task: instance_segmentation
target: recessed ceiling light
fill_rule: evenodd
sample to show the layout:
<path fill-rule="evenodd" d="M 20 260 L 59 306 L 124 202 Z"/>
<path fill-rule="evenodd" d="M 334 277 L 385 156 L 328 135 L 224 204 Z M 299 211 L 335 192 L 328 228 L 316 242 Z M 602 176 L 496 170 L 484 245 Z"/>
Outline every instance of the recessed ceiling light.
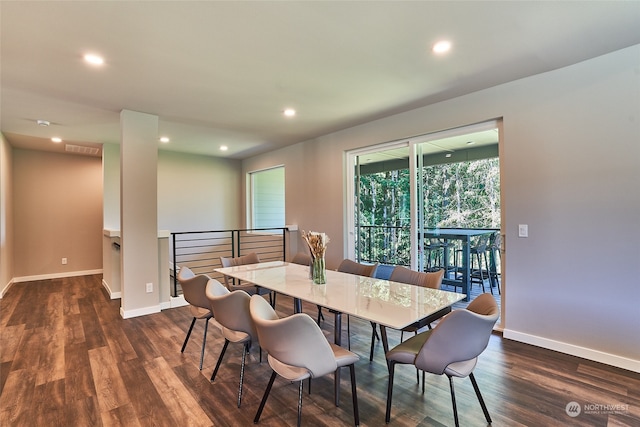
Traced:
<path fill-rule="evenodd" d="M 45 127 L 50 125 L 50 122 L 45 120 L 37 120 L 37 124 L 40 126 L 44 126 Z"/>
<path fill-rule="evenodd" d="M 447 158 L 453 157 L 452 156 L 452 154 L 450 153 L 448 153 L 444 156 Z"/>
<path fill-rule="evenodd" d="M 85 55 L 84 56 L 84 60 L 89 63 L 93 65 L 101 65 L 104 63 L 104 59 L 101 57 L 97 55 L 93 54 L 87 54 Z"/>
<path fill-rule="evenodd" d="M 221 151 L 227 151 L 228 149 L 229 148 L 225 145 L 221 145 L 220 148 Z"/>
<path fill-rule="evenodd" d="M 62 139 L 58 137 L 53 137 L 52 136 L 51 141 L 55 143 L 59 143 L 62 142 Z"/>
<path fill-rule="evenodd" d="M 162 143 L 166 143 L 170 142 L 170 139 L 167 137 L 160 137 L 160 142 Z"/>
<path fill-rule="evenodd" d="M 288 108 L 290 109 L 285 109 L 283 113 L 284 113 L 284 115 L 288 117 L 292 117 L 296 115 L 296 111 L 293 109 Z"/>
<path fill-rule="evenodd" d="M 468 140 L 467 145 L 471 145 L 475 144 L 475 141 L 469 141 Z"/>
<path fill-rule="evenodd" d="M 450 42 L 446 40 L 443 40 L 438 42 L 433 45 L 432 51 L 437 54 L 441 54 L 447 52 L 451 49 L 451 42 Z"/>

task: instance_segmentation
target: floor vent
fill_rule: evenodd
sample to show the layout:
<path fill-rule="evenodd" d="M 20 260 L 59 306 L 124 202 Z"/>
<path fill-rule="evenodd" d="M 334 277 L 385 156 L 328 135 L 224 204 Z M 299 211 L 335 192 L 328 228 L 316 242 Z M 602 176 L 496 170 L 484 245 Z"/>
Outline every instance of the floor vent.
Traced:
<path fill-rule="evenodd" d="M 67 144 L 65 146 L 65 151 L 68 152 L 79 154 L 90 155 L 96 155 L 100 153 L 100 148 L 94 147 L 81 146 L 77 145 Z"/>

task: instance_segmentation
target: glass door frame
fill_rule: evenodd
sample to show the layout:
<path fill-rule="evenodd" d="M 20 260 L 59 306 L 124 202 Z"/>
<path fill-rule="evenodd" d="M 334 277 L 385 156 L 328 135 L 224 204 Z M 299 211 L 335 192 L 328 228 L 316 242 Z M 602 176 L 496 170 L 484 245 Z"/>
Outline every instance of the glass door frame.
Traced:
<path fill-rule="evenodd" d="M 502 122 L 499 118 L 483 122 L 459 127 L 361 148 L 345 152 L 345 194 L 344 243 L 345 257 L 355 259 L 356 236 L 359 235 L 355 221 L 356 212 L 358 208 L 354 202 L 358 190 L 359 180 L 356 184 L 358 157 L 367 154 L 405 147 L 409 147 L 410 194 L 411 268 L 420 271 L 424 266 L 424 257 L 422 256 L 423 238 L 419 230 L 424 229 L 424 198 L 415 196 L 422 194 L 423 171 L 421 143 L 492 129 L 499 129 L 499 147 L 501 146 L 502 132 Z"/>

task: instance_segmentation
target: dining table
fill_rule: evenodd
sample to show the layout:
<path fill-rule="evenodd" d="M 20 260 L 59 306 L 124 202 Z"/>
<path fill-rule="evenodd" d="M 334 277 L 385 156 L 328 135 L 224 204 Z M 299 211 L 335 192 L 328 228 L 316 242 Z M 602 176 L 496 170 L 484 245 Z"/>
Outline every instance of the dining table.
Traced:
<path fill-rule="evenodd" d="M 461 287 L 462 291 L 465 295 L 465 301 L 469 301 L 470 297 L 471 273 L 472 275 L 470 251 L 472 238 L 477 238 L 484 235 L 490 235 L 498 231 L 493 229 L 474 229 L 452 228 L 428 228 L 423 230 L 423 238 L 443 240 L 443 253 L 445 274 L 442 283 L 456 287 Z M 449 263 L 450 258 L 449 253 L 449 249 L 453 241 L 459 241 L 462 255 L 461 265 L 454 271 Z M 453 276 L 449 276 L 449 271 L 453 271 Z M 489 286 L 493 286 L 492 280 Z M 494 255 L 490 254 L 491 258 Z"/>
<path fill-rule="evenodd" d="M 464 294 L 439 290 L 386 280 L 330 270 L 326 270 L 326 284 L 314 284 L 310 276 L 309 267 L 283 261 L 271 261 L 216 269 L 216 272 L 292 297 L 294 301 L 294 313 L 302 312 L 302 301 L 326 308 L 334 315 L 334 343 L 341 346 L 342 324 L 342 314 L 354 316 L 380 325 L 381 339 L 385 353 L 389 350 L 386 328 L 401 329 L 410 325 L 425 326 L 450 312 L 452 305 L 466 297 Z M 339 369 L 336 373 L 336 406 L 338 403 Z"/>

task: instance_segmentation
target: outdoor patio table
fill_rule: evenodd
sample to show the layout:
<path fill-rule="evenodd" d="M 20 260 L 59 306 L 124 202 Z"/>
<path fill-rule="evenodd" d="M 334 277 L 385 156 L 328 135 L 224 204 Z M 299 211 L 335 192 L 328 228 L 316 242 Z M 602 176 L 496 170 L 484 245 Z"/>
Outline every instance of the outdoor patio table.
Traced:
<path fill-rule="evenodd" d="M 460 241 L 462 245 L 462 264 L 459 271 L 455 271 L 453 277 L 448 277 L 447 274 L 451 266 L 448 264 L 449 260 L 449 245 L 444 244 L 445 276 L 442 283 L 445 284 L 462 287 L 463 292 L 465 295 L 465 301 L 469 301 L 471 279 L 470 246 L 471 238 L 493 233 L 497 230 L 491 229 L 459 229 L 434 228 L 423 230 L 423 237 L 441 239 L 446 243 L 456 240 Z M 460 278 L 456 277 L 457 273 L 461 273 Z"/>

